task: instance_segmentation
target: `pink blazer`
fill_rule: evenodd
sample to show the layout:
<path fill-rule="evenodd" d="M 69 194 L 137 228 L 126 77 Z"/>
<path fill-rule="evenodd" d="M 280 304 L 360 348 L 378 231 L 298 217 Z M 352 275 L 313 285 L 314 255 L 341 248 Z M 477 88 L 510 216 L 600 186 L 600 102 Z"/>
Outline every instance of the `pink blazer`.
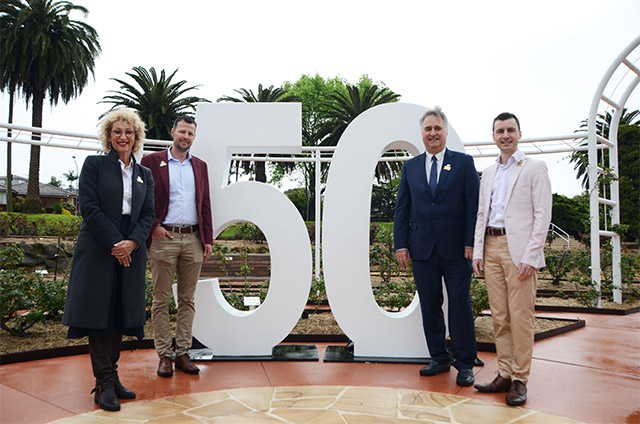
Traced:
<path fill-rule="evenodd" d="M 544 246 L 551 220 L 552 200 L 551 186 L 545 162 L 524 156 L 516 165 L 509 184 L 505 208 L 505 225 L 510 256 L 514 264 L 518 266 L 522 263 L 538 268 L 545 267 Z M 484 242 L 489 214 L 492 187 L 498 164 L 494 164 L 483 171 L 480 188 L 479 201 L 475 231 L 473 259 L 484 259 Z"/>

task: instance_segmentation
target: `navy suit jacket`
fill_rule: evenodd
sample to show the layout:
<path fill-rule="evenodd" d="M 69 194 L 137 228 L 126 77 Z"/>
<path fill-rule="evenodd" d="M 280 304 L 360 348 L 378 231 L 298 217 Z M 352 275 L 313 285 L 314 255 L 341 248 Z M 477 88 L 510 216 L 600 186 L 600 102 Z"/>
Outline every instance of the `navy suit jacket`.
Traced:
<path fill-rule="evenodd" d="M 405 162 L 398 190 L 394 222 L 394 249 L 409 248 L 411 260 L 425 260 L 430 257 L 435 247 L 440 255 L 447 260 L 464 259 L 464 247 L 473 247 L 475 222 L 478 204 L 479 180 L 472 157 L 466 154 L 446 149 L 435 196 L 431 194 L 427 180 L 425 164 L 426 154 L 421 154 Z"/>

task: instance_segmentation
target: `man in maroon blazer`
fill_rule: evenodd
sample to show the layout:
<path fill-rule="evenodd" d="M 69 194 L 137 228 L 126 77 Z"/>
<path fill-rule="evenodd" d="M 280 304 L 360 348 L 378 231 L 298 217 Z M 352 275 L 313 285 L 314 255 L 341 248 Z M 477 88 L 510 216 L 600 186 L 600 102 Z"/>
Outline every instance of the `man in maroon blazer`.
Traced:
<path fill-rule="evenodd" d="M 200 370 L 190 361 L 189 352 L 192 342 L 192 328 L 195 311 L 194 295 L 202 264 L 208 260 L 212 253 L 213 233 L 207 164 L 188 152 L 196 136 L 196 121 L 190 116 L 177 117 L 171 132 L 174 142 L 169 149 L 144 156 L 140 162 L 152 171 L 155 184 L 155 202 L 156 214 L 147 243 L 153 278 L 152 322 L 155 336 L 155 347 L 160 359 L 157 375 L 170 378 L 173 374 L 171 343 L 172 333 L 169 322 L 169 307 L 174 277 L 177 273 L 178 311 L 176 333 L 175 360 L 176 368 L 188 374 L 197 374 Z"/>

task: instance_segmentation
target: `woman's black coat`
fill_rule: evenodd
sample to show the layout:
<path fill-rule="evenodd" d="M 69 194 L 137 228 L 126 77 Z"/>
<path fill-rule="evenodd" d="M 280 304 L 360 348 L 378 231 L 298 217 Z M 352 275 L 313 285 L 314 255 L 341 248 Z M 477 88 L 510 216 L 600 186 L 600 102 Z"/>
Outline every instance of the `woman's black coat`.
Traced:
<path fill-rule="evenodd" d="M 69 281 L 63 324 L 74 327 L 97 329 L 106 329 L 114 277 L 114 271 L 117 260 L 111 253 L 112 245 L 126 238 L 119 231 L 122 208 L 123 186 L 120 162 L 117 152 L 111 150 L 107 155 L 89 156 L 84 162 L 79 181 L 79 205 L 83 218 L 74 253 Z M 131 253 L 132 260 L 129 267 L 123 267 L 122 286 L 123 328 L 133 328 L 143 326 L 145 322 L 145 296 L 146 242 L 155 215 L 154 206 L 154 185 L 151 171 L 137 162 L 133 159 L 131 227 L 127 239 L 138 241 L 138 248 Z"/>

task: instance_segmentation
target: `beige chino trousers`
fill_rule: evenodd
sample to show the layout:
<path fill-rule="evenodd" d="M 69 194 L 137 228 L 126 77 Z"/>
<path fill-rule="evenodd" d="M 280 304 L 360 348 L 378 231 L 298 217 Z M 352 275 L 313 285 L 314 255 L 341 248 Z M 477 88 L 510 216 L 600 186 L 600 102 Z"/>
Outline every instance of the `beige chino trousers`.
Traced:
<path fill-rule="evenodd" d="M 494 330 L 499 372 L 502 377 L 513 381 L 518 380 L 526 385 L 531 367 L 535 328 L 535 302 L 537 282 L 537 277 L 536 273 L 526 280 L 517 280 L 518 268 L 514 264 L 509 253 L 506 235 L 496 236 L 487 235 L 485 239 L 484 264 L 484 272 L 492 316 Z"/>
<path fill-rule="evenodd" d="M 187 234 L 171 233 L 174 239 L 165 238 L 153 240 L 149 252 L 153 281 L 152 321 L 155 338 L 154 342 L 157 353 L 160 358 L 172 356 L 171 345 L 173 335 L 170 327 L 169 316 L 169 308 L 174 280 L 174 275 L 177 275 L 177 306 L 178 312 L 175 338 L 176 342 L 176 356 L 187 354 L 192 343 L 192 329 L 195 312 L 195 305 L 194 296 L 203 261 L 203 245 L 198 232 Z"/>

